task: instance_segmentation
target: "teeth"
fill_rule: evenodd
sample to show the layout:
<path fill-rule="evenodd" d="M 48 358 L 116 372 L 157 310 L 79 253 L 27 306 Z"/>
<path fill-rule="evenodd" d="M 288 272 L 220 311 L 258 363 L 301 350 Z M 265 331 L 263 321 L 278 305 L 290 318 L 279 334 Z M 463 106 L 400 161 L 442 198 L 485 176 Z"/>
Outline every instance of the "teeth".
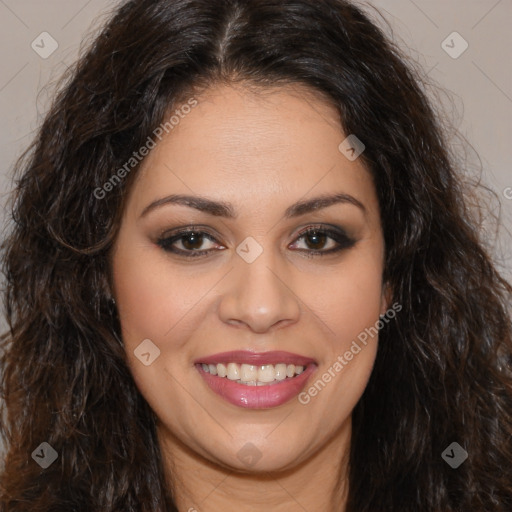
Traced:
<path fill-rule="evenodd" d="M 266 383 L 271 382 L 275 380 L 275 370 L 273 366 L 271 365 L 263 365 L 259 367 L 258 372 L 258 381 Z"/>
<path fill-rule="evenodd" d="M 229 363 L 227 364 L 209 364 L 202 364 L 202 369 L 206 372 L 223 378 L 226 377 L 231 380 L 241 384 L 252 386 L 261 386 L 276 382 L 282 381 L 287 378 L 292 378 L 296 375 L 300 375 L 306 367 L 302 366 L 282 363 L 275 365 L 268 364 L 259 366 L 246 364 Z"/>
<path fill-rule="evenodd" d="M 238 380 L 240 377 L 240 366 L 235 363 L 229 363 L 227 366 L 227 378 L 230 380 Z"/>
<path fill-rule="evenodd" d="M 226 377 L 227 375 L 227 369 L 225 365 L 223 364 L 218 364 L 216 365 L 217 369 L 217 373 L 219 377 Z"/>
<path fill-rule="evenodd" d="M 258 380 L 258 367 L 253 365 L 243 364 L 241 365 L 240 380 L 247 383 Z"/>
<path fill-rule="evenodd" d="M 287 376 L 286 372 L 287 368 L 287 364 L 277 364 L 275 367 L 275 376 L 276 380 L 280 381 L 285 379 Z M 296 367 L 299 368 L 301 367 Z"/>

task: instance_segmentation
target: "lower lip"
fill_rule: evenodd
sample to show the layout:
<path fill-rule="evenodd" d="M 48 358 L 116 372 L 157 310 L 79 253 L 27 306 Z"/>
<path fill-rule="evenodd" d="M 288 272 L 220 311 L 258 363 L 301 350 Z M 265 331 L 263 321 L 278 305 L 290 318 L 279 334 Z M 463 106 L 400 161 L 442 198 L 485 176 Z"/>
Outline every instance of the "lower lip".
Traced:
<path fill-rule="evenodd" d="M 204 371 L 199 363 L 196 367 L 208 386 L 217 394 L 232 404 L 241 407 L 255 409 L 265 409 L 279 406 L 287 402 L 297 396 L 305 386 L 308 379 L 316 369 L 316 364 L 309 364 L 301 374 L 292 378 L 288 378 L 275 384 L 260 386 L 251 386 L 240 384 L 225 377 L 218 377 Z"/>

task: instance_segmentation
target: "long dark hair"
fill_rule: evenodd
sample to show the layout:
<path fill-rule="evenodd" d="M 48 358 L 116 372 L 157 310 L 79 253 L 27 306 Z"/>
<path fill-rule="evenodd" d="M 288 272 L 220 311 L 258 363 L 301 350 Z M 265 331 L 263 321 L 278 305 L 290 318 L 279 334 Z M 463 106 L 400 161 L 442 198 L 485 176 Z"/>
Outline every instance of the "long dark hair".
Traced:
<path fill-rule="evenodd" d="M 9 330 L 3 337 L 1 388 L 4 414 L 0 424 L 7 452 L 0 478 L 0 508 L 1 512 L 100 511 L 176 511 L 156 437 L 155 415 L 137 389 L 126 363 L 117 312 L 109 301 L 110 271 L 109 251 L 116 236 L 127 194 L 138 170 L 137 166 L 102 199 L 97 193 L 183 100 L 213 84 L 238 82 L 258 88 L 300 83 L 322 93 L 339 112 L 344 133 L 356 135 L 367 147 L 361 157 L 372 174 L 379 200 L 386 247 L 384 278 L 403 310 L 381 332 L 376 363 L 368 385 L 354 412 L 350 463 L 348 512 L 402 511 L 429 512 L 471 511 L 502 512 L 512 511 L 512 341 L 510 311 L 512 286 L 499 275 L 479 234 L 443 134 L 442 122 L 430 105 L 419 75 L 366 13 L 344 0 L 131 0 L 124 2 L 71 71 L 46 117 L 30 150 L 18 163 L 16 188 L 12 196 L 12 230 L 3 244 L 3 270 L 6 278 L 5 305 Z M 454 441 L 469 453 L 466 462 L 453 470 L 440 455 Z M 59 454 L 55 462 L 43 470 L 30 454 L 45 441 Z"/>

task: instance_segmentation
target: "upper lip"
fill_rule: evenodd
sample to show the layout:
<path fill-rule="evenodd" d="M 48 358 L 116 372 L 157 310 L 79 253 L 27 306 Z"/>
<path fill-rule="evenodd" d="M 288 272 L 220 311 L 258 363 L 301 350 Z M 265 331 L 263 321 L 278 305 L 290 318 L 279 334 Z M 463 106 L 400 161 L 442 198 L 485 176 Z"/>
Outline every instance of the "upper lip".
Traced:
<path fill-rule="evenodd" d="M 219 353 L 197 359 L 193 362 L 196 364 L 210 364 L 231 363 L 246 364 L 258 366 L 260 365 L 284 363 L 305 366 L 312 363 L 316 363 L 314 359 L 284 351 L 277 351 L 259 352 L 243 351 L 242 350 Z"/>

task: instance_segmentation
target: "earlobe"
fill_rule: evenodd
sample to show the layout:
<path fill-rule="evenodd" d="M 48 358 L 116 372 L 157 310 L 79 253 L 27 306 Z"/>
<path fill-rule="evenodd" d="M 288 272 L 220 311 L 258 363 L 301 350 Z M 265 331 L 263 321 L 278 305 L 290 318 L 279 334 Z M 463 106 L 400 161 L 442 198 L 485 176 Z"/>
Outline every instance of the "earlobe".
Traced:
<path fill-rule="evenodd" d="M 111 282 L 110 276 L 104 275 L 106 274 L 101 274 L 100 279 L 100 284 L 102 296 L 106 298 L 109 303 L 111 303 L 115 304 L 113 289 Z"/>
<path fill-rule="evenodd" d="M 392 299 L 392 289 L 389 283 L 384 283 L 382 288 L 381 305 L 380 315 L 382 316 L 386 314 L 390 307 Z"/>

